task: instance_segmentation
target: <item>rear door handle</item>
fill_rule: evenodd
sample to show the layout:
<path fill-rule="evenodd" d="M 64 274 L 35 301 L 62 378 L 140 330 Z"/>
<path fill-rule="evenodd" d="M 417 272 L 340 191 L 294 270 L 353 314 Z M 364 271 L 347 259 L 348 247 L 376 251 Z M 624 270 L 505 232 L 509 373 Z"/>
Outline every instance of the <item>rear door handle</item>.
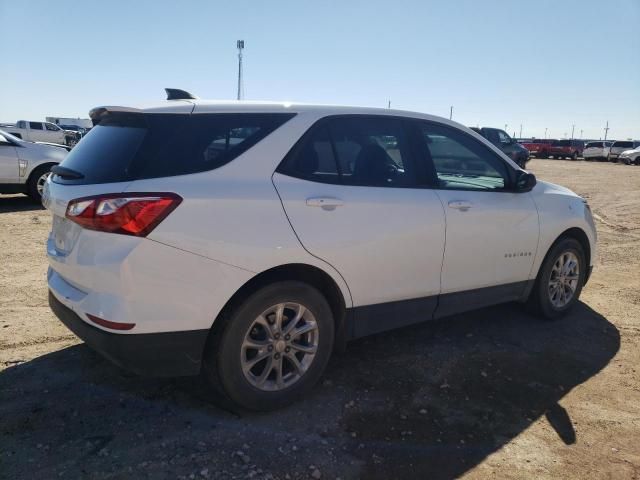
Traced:
<path fill-rule="evenodd" d="M 450 201 L 448 204 L 449 208 L 451 208 L 456 209 L 461 211 L 465 211 L 469 210 L 472 206 L 472 203 L 467 201 Z"/>
<path fill-rule="evenodd" d="M 337 207 L 344 205 L 344 202 L 340 199 L 332 197 L 314 197 L 306 199 L 306 205 L 313 207 L 320 207 L 325 210 L 333 210 Z"/>

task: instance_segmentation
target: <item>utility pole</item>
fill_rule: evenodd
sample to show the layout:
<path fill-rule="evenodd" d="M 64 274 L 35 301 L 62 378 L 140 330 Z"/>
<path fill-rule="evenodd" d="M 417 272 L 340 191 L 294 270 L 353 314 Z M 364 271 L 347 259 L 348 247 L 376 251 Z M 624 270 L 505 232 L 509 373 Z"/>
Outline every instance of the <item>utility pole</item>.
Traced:
<path fill-rule="evenodd" d="M 244 47 L 244 40 L 237 40 L 238 58 L 238 70 L 237 93 L 237 100 L 241 100 L 243 87 L 242 80 L 242 54 Z"/>
<path fill-rule="evenodd" d="M 548 128 L 546 126 L 545 128 L 544 139 L 548 138 L 547 137 L 547 132 Z"/>
<path fill-rule="evenodd" d="M 519 138 L 522 138 L 522 124 L 520 124 Z"/>
<path fill-rule="evenodd" d="M 450 115 L 449 119 L 452 120 L 453 108 L 453 106 L 450 106 Z"/>
<path fill-rule="evenodd" d="M 583 137 L 583 129 L 581 129 L 580 132 L 580 139 L 584 138 Z"/>
<path fill-rule="evenodd" d="M 505 124 L 504 129 L 505 133 L 507 130 L 508 124 Z"/>
<path fill-rule="evenodd" d="M 388 103 L 388 109 L 391 109 L 391 101 L 389 98 Z"/>
<path fill-rule="evenodd" d="M 574 137 L 575 124 L 572 124 L 572 127 L 571 138 L 573 141 Z"/>
<path fill-rule="evenodd" d="M 608 124 L 608 119 L 606 122 L 606 127 L 604 129 L 605 134 L 604 136 L 604 140 L 607 140 L 607 137 L 609 129 Z"/>

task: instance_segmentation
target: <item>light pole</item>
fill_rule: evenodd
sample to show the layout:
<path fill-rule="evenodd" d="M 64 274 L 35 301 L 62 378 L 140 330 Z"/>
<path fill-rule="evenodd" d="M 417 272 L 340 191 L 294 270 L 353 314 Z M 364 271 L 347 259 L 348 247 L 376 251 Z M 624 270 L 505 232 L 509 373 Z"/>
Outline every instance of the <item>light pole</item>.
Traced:
<path fill-rule="evenodd" d="M 573 141 L 574 137 L 575 124 L 572 125 L 571 139 L 572 139 Z"/>
<path fill-rule="evenodd" d="M 504 129 L 505 133 L 507 131 L 508 125 L 509 124 L 505 124 Z"/>
<path fill-rule="evenodd" d="M 241 100 L 242 94 L 242 54 L 244 47 L 244 40 L 237 40 L 238 58 L 238 70 L 237 93 L 237 100 Z"/>
<path fill-rule="evenodd" d="M 608 125 L 608 121 L 607 119 L 606 126 L 604 129 L 605 134 L 604 139 L 605 140 L 607 140 L 607 137 L 609 129 Z"/>
<path fill-rule="evenodd" d="M 545 128 L 544 139 L 548 138 L 547 137 L 547 132 L 548 128 L 546 126 Z"/>
<path fill-rule="evenodd" d="M 522 138 L 522 124 L 520 124 L 519 138 Z"/>
<path fill-rule="evenodd" d="M 450 106 L 450 115 L 449 119 L 452 120 L 453 108 L 453 106 Z"/>
<path fill-rule="evenodd" d="M 584 138 L 583 137 L 583 129 L 581 129 L 580 132 L 580 139 Z"/>

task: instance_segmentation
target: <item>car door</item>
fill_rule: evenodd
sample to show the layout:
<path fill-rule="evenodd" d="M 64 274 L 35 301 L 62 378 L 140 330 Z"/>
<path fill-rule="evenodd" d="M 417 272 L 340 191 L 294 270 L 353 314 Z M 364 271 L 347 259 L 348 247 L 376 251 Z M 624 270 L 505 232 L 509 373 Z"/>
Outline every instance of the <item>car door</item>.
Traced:
<path fill-rule="evenodd" d="M 5 183 L 17 183 L 19 176 L 19 164 L 17 152 L 15 146 L 0 133 L 0 184 Z"/>
<path fill-rule="evenodd" d="M 359 336 L 432 318 L 440 288 L 440 272 L 444 247 L 445 221 L 442 205 L 435 190 L 418 187 L 417 173 L 408 139 L 401 119 L 387 116 L 343 116 L 321 120 L 301 139 L 274 174 L 273 181 L 292 226 L 305 250 L 332 265 L 345 279 L 352 296 L 355 318 L 351 335 Z"/>
<path fill-rule="evenodd" d="M 445 210 L 446 218 L 446 240 L 441 279 L 441 295 L 436 317 L 520 298 L 524 292 L 529 278 L 538 243 L 539 229 L 537 209 L 530 193 L 517 193 L 510 188 L 515 170 L 495 152 L 466 132 L 456 128 L 435 122 L 418 122 L 416 126 L 423 150 L 423 159 L 431 171 L 432 182 Z"/>

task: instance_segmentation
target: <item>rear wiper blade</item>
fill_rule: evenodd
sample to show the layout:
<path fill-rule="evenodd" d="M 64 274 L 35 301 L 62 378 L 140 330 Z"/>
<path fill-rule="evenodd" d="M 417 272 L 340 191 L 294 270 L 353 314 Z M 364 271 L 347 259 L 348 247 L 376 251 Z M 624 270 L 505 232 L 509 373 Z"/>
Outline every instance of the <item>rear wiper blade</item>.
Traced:
<path fill-rule="evenodd" d="M 52 173 L 59 176 L 63 178 L 72 179 L 80 179 L 85 178 L 83 174 L 72 169 L 58 165 L 55 165 L 51 170 Z"/>

